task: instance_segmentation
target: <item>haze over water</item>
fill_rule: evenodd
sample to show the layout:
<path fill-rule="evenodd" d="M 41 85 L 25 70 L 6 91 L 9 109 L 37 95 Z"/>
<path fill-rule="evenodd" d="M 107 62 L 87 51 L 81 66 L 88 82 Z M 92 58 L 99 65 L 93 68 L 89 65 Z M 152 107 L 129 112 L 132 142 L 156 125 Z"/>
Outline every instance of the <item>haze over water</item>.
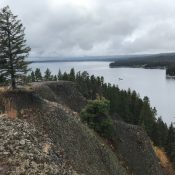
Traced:
<path fill-rule="evenodd" d="M 42 73 L 48 68 L 50 69 L 53 74 L 58 74 L 59 68 L 62 72 L 66 71 L 69 72 L 71 68 L 74 68 L 76 72 L 81 71 L 87 71 L 91 75 L 93 74 L 97 76 L 103 76 L 105 81 L 105 82 L 118 85 L 120 89 L 128 90 L 128 88 L 135 91 L 140 94 L 141 97 L 148 96 L 152 107 L 156 107 L 158 114 L 158 116 L 162 116 L 163 120 L 168 124 L 175 121 L 175 80 L 166 79 L 165 70 L 159 69 L 153 69 L 131 68 L 109 68 L 109 62 L 64 62 L 50 63 L 35 63 L 31 64 L 32 69 L 39 68 L 41 69 Z"/>

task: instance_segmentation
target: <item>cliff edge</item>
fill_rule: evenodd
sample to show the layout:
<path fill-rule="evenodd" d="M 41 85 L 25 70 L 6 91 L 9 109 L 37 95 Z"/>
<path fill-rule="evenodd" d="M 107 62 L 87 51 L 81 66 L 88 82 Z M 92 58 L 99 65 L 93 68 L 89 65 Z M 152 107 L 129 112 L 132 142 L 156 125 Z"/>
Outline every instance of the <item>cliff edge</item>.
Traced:
<path fill-rule="evenodd" d="M 115 142 L 116 148 L 112 149 L 111 145 L 107 141 L 100 137 L 96 133 L 81 122 L 78 113 L 86 104 L 86 99 L 79 93 L 75 84 L 71 82 L 58 82 L 34 83 L 22 90 L 1 92 L 0 96 L 1 102 L 1 108 L 8 117 L 0 117 L 1 125 L 0 132 L 1 135 L 0 140 L 0 159 L 1 157 L 0 170 L 1 174 L 14 174 L 20 172 L 25 174 L 29 173 L 34 174 L 31 167 L 35 166 L 36 168 L 35 173 L 48 174 L 73 174 L 96 175 L 128 175 L 132 174 L 137 175 L 163 175 L 164 173 L 152 148 L 149 138 L 141 128 L 123 123 L 114 121 L 116 128 Z"/>

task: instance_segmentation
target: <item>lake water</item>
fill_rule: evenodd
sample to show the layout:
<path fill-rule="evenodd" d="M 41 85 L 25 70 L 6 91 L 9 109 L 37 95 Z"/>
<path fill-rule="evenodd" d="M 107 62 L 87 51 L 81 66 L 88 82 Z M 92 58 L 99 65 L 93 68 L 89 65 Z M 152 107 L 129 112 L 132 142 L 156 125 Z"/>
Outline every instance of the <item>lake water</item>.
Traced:
<path fill-rule="evenodd" d="M 103 76 L 106 82 L 118 85 L 119 88 L 127 90 L 129 88 L 132 90 L 136 90 L 136 92 L 140 94 L 141 97 L 148 96 L 152 107 L 156 107 L 159 116 L 162 116 L 163 120 L 169 124 L 172 122 L 175 122 L 175 80 L 170 79 L 166 79 L 165 70 L 157 69 L 153 69 L 131 68 L 109 68 L 109 62 L 59 62 L 55 63 L 35 63 L 31 64 L 32 69 L 40 68 L 43 73 L 48 67 L 52 72 L 53 74 L 57 74 L 59 69 L 63 72 L 66 71 L 70 71 L 70 69 L 74 67 L 75 71 L 87 71 L 91 75 L 93 74 L 97 76 Z M 120 77 L 123 80 L 119 80 Z"/>

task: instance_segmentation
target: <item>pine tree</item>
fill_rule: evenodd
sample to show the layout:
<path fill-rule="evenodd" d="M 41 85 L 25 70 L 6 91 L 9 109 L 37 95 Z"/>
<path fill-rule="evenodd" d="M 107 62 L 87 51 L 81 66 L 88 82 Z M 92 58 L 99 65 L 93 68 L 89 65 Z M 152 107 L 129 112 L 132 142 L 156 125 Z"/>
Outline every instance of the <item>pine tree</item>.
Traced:
<path fill-rule="evenodd" d="M 169 133 L 167 141 L 167 145 L 168 147 L 167 148 L 168 154 L 174 166 L 175 166 L 175 129 L 171 124 L 169 131 Z"/>
<path fill-rule="evenodd" d="M 69 80 L 69 76 L 65 71 L 62 77 L 64 81 L 65 79 L 66 81 Z"/>
<path fill-rule="evenodd" d="M 47 68 L 45 72 L 44 80 L 45 79 L 47 81 L 51 81 L 52 80 L 51 71 Z"/>
<path fill-rule="evenodd" d="M 42 81 L 42 76 L 41 72 L 39 68 L 36 68 L 35 73 L 35 80 L 38 81 Z"/>
<path fill-rule="evenodd" d="M 20 20 L 17 19 L 17 16 L 13 15 L 9 7 L 10 6 L 7 6 L 0 10 L 0 74 L 4 76 L 8 79 L 10 80 L 12 88 L 15 89 L 16 87 L 16 82 L 19 77 L 21 77 L 26 74 L 27 70 L 28 71 L 27 67 L 28 63 L 24 60 L 28 55 L 30 48 L 26 46 L 26 43 L 24 31 L 25 29 L 22 24 Z"/>
<path fill-rule="evenodd" d="M 93 100 L 89 101 L 86 107 L 81 111 L 80 116 L 82 121 L 87 123 L 89 127 L 93 129 L 102 136 L 108 138 L 106 139 L 110 139 L 113 134 L 114 129 L 113 127 L 111 118 L 109 116 L 110 102 L 107 100 L 103 98 L 101 100 L 97 99 L 98 100 Z"/>
<path fill-rule="evenodd" d="M 58 76 L 58 80 L 61 80 L 62 78 L 62 74 L 60 69 L 59 68 Z"/>
<path fill-rule="evenodd" d="M 70 71 L 69 80 L 71 81 L 75 81 L 75 71 L 73 67 Z"/>
<path fill-rule="evenodd" d="M 56 75 L 53 76 L 53 81 L 57 81 L 58 79 Z"/>
<path fill-rule="evenodd" d="M 175 162 L 175 127 L 174 129 L 173 124 L 171 124 L 169 128 L 168 133 L 166 147 L 167 154 L 168 154 L 173 162 L 174 164 Z"/>
<path fill-rule="evenodd" d="M 143 104 L 140 114 L 139 124 L 142 125 L 144 124 L 145 128 L 145 129 L 150 137 L 151 135 L 153 126 L 156 120 L 155 116 L 155 112 L 150 106 L 149 99 L 148 97 L 144 97 L 143 102 Z"/>
<path fill-rule="evenodd" d="M 168 132 L 168 128 L 166 124 L 163 121 L 161 117 L 159 117 L 155 123 L 153 125 L 152 129 L 151 138 L 154 143 L 156 146 L 165 147 L 167 139 Z"/>
<path fill-rule="evenodd" d="M 2 75 L 0 75 L 0 85 L 4 85 L 6 82 L 6 78 Z"/>
<path fill-rule="evenodd" d="M 35 74 L 32 70 L 31 75 L 31 81 L 33 82 L 37 81 L 35 79 Z"/>

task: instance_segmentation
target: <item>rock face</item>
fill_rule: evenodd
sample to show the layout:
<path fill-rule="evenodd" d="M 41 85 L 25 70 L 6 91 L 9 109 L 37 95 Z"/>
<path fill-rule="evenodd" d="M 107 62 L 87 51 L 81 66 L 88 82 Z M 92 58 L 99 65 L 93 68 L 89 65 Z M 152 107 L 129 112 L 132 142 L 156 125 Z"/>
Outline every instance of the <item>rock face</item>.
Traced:
<path fill-rule="evenodd" d="M 149 139 L 142 129 L 135 126 L 129 125 L 115 121 L 116 129 L 116 133 L 114 137 L 116 149 L 112 149 L 110 145 L 103 139 L 99 137 L 96 133 L 81 122 L 78 113 L 87 102 L 77 90 L 76 85 L 70 82 L 48 82 L 46 83 L 36 83 L 31 85 L 30 90 L 26 92 L 29 98 L 29 103 L 25 93 L 16 92 L 16 96 L 1 95 L 1 99 L 8 101 L 10 100 L 10 108 L 16 109 L 19 119 L 11 120 L 0 116 L 0 159 L 4 161 L 0 161 L 0 174 L 5 174 L 9 173 L 16 174 L 67 174 L 100 175 L 128 175 L 132 174 L 137 175 L 163 175 L 162 169 L 159 165 L 152 148 Z"/>
<path fill-rule="evenodd" d="M 82 108 L 87 104 L 86 100 L 80 93 L 77 89 L 77 85 L 75 83 L 67 81 L 61 81 L 57 82 L 44 82 L 46 83 L 40 82 L 32 83 L 32 89 L 33 89 L 43 98 L 50 101 L 59 103 L 67 106 L 73 110 L 73 111 L 80 112 Z"/>
<path fill-rule="evenodd" d="M 25 174 L 44 174 L 75 175 L 79 175 L 71 168 L 73 167 L 67 165 L 67 161 L 61 153 L 62 149 L 60 148 L 55 149 L 51 139 L 41 133 L 31 124 L 23 120 L 18 119 L 14 120 L 9 119 L 5 116 L 0 116 L 0 173 L 1 175 L 10 174 L 10 175 Z"/>
<path fill-rule="evenodd" d="M 16 109 L 18 114 L 17 118 L 13 120 L 3 118 L 1 123 L 3 128 L 1 135 L 3 135 L 1 145 L 4 149 L 4 153 L 0 153 L 1 159 L 4 163 L 0 165 L 1 173 L 0 174 L 7 174 L 12 171 L 17 174 L 19 173 L 28 174 L 69 174 L 100 175 L 128 175 L 128 173 L 124 166 L 120 163 L 119 159 L 100 137 L 81 122 L 77 113 L 71 110 L 70 107 L 62 104 L 44 99 L 43 96 L 39 96 L 33 91 L 26 92 L 31 97 L 28 99 L 36 100 L 35 107 L 27 102 L 26 94 L 19 91 L 13 96 L 7 96 L 8 92 L 2 95 L 1 98 L 6 101 L 10 101 L 10 108 Z M 14 151 L 9 153 L 8 147 L 3 146 L 5 145 L 10 145 Z M 16 146 L 16 139 L 20 147 L 15 151 Z M 29 166 L 26 166 L 25 160 L 29 160 Z M 15 138 L 12 134 L 18 132 Z M 11 135 L 8 140 L 6 134 Z M 30 160 L 30 155 L 35 156 Z M 14 162 L 9 163 L 9 158 Z M 25 101 L 25 105 L 24 105 L 20 103 Z M 46 170 L 42 168 L 46 165 Z M 52 93 L 51 89 L 48 93 Z M 20 152 L 16 156 L 16 152 Z M 72 97 L 72 102 L 75 102 Z M 37 102 L 40 98 L 40 103 Z M 47 156 L 46 152 L 50 154 Z M 20 104 L 16 104 L 18 101 Z M 8 143 L 12 141 L 12 144 Z"/>
<path fill-rule="evenodd" d="M 46 130 L 50 138 L 54 141 L 55 145 L 59 145 L 59 146 L 64 148 L 64 152 L 66 157 L 70 162 L 70 163 L 78 172 L 89 175 L 126 175 L 128 174 L 125 168 L 121 163 L 118 158 L 113 152 L 98 135 L 91 130 L 86 126 L 84 126 L 76 115 L 65 110 L 65 108 L 60 105 L 51 103 L 50 104 L 46 103 L 47 110 L 43 111 L 44 114 L 40 120 L 43 125 L 45 131 Z"/>
<path fill-rule="evenodd" d="M 162 175 L 164 174 L 161 167 L 160 166 L 157 158 L 153 149 L 149 138 L 145 132 L 142 128 L 137 126 L 131 125 L 121 122 L 115 122 L 115 141 L 117 146 L 117 150 L 122 156 L 124 160 L 129 167 L 135 175 Z"/>

